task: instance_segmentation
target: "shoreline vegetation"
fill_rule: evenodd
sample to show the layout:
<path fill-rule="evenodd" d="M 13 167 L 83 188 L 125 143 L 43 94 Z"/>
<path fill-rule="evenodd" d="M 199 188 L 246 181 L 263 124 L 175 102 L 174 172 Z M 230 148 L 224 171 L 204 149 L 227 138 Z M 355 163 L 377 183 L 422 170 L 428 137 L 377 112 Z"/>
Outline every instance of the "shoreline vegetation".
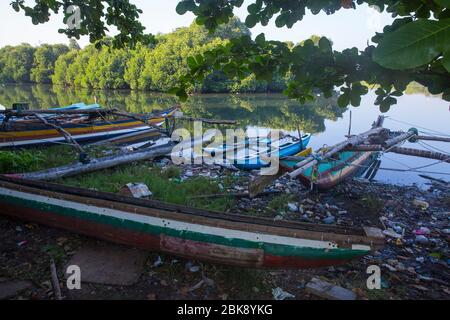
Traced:
<path fill-rule="evenodd" d="M 165 92 L 179 84 L 179 79 L 188 72 L 187 58 L 202 53 L 219 45 L 223 45 L 233 38 L 251 34 L 249 29 L 237 18 L 233 18 L 230 22 L 211 34 L 203 27 L 194 23 L 187 27 L 179 28 L 169 34 L 158 34 L 157 39 L 157 44 L 153 46 L 146 46 L 139 43 L 135 48 L 114 49 L 109 46 L 111 39 L 107 38 L 98 43 L 81 48 L 75 40 L 70 40 L 70 45 L 58 44 L 45 44 L 35 47 L 25 43 L 17 46 L 6 46 L 0 49 L 0 83 L 9 84 L 49 84 L 82 88 L 99 89 L 125 89 L 160 92 Z M 223 72 L 213 72 L 205 80 L 203 84 L 198 84 L 190 88 L 190 93 L 271 92 L 281 93 L 286 87 L 286 79 L 276 76 L 272 82 L 258 81 L 252 75 L 240 80 L 228 79 Z M 321 37 L 313 36 L 317 41 Z"/>
<path fill-rule="evenodd" d="M 34 47 L 26 43 L 15 46 L 7 46 L 0 48 L 0 84 L 43 84 L 97 90 L 126 90 L 163 93 L 179 85 L 181 78 L 188 73 L 188 57 L 199 55 L 220 45 L 224 45 L 234 38 L 246 35 L 251 35 L 251 31 L 236 17 L 210 34 L 204 27 L 193 23 L 188 27 L 181 27 L 170 33 L 157 35 L 157 44 L 149 47 L 139 43 L 133 48 L 113 49 L 110 45 L 112 40 L 107 38 L 97 43 L 81 48 L 73 38 L 68 44 L 44 44 Z M 241 79 L 230 79 L 221 71 L 214 71 L 206 77 L 203 83 L 199 83 L 189 88 L 189 93 L 282 93 L 291 77 L 289 73 L 284 77 L 275 75 L 272 81 L 256 80 L 254 74 Z M 406 93 L 420 93 L 429 94 L 425 88 L 418 84 L 413 84 L 407 87 Z M 314 35 L 309 38 L 316 43 L 320 40 L 320 36 Z M 295 43 L 287 42 L 291 48 Z"/>

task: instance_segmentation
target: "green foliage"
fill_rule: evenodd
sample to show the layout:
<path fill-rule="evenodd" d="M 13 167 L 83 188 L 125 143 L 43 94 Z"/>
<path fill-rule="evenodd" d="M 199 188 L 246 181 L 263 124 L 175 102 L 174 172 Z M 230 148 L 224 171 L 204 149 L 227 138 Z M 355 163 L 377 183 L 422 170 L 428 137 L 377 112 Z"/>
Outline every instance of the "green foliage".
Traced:
<path fill-rule="evenodd" d="M 64 45 L 52 45 L 44 44 L 36 49 L 34 55 L 34 59 L 33 68 L 31 69 L 30 78 L 31 81 L 36 83 L 51 84 L 51 78 L 54 72 L 55 63 L 59 56 L 63 55 L 69 51 L 68 47 Z"/>
<path fill-rule="evenodd" d="M 35 50 L 36 49 L 28 44 L 22 44 L 18 46 L 7 46 L 0 49 L 0 82 L 7 82 L 26 83 L 30 82 L 30 71 L 33 65 L 33 58 Z"/>
<path fill-rule="evenodd" d="M 242 36 L 250 36 L 250 31 L 238 18 L 232 18 L 228 24 L 222 25 L 213 33 L 209 33 L 205 28 L 194 24 L 187 28 L 180 28 L 169 34 L 158 36 L 158 45 L 150 46 L 139 43 L 132 49 L 128 48 L 115 49 L 110 46 L 112 39 L 104 39 L 101 46 L 90 45 L 81 50 L 73 40 L 69 47 L 62 45 L 42 45 L 35 50 L 32 70 L 26 71 L 32 75 L 30 81 L 37 83 L 51 83 L 59 85 L 99 89 L 117 89 L 130 88 L 136 90 L 169 91 L 172 87 L 178 87 L 182 85 L 181 79 L 189 72 L 189 68 L 203 62 L 203 60 L 196 61 L 195 57 L 202 57 L 202 54 L 219 46 L 225 45 L 232 39 Z M 229 79 L 222 70 L 210 72 L 203 83 L 196 83 L 188 87 L 188 92 L 258 92 L 275 91 L 280 92 L 286 88 L 286 79 L 281 77 L 276 78 L 273 82 L 261 81 L 250 75 L 241 78 Z"/>
<path fill-rule="evenodd" d="M 0 151 L 0 173 L 12 173 L 25 172 L 34 170 L 40 166 L 43 162 L 43 158 L 41 154 L 35 152 L 27 151 Z"/>
<path fill-rule="evenodd" d="M 247 8 L 248 14 L 245 23 L 250 29 L 260 22 L 265 27 L 274 17 L 276 27 L 290 27 L 303 19 L 307 12 L 333 14 L 338 10 L 356 8 L 357 5 L 368 4 L 391 13 L 396 19 L 391 26 L 386 26 L 382 33 L 376 34 L 372 41 L 379 46 L 370 45 L 360 53 L 355 47 L 339 52 L 333 50 L 331 42 L 325 38 L 309 40 L 292 47 L 278 41 L 266 41 L 263 34 L 256 37 L 254 42 L 247 36 L 232 40 L 229 44 L 205 53 L 199 60 L 203 63 L 190 66 L 190 74 L 184 78 L 186 84 L 179 86 L 175 93 L 181 97 L 185 97 L 185 87 L 194 82 L 203 81 L 210 70 L 223 70 L 228 77 L 242 77 L 250 72 L 258 79 L 269 81 L 276 75 L 285 76 L 289 71 L 291 75 L 285 93 L 290 97 L 295 98 L 303 102 L 314 99 L 314 91 L 319 90 L 329 97 L 332 88 L 341 87 L 340 106 L 359 106 L 362 96 L 368 92 L 362 87 L 361 82 L 381 87 L 376 102 L 384 113 L 397 101 L 393 96 L 400 96 L 410 83 L 416 82 L 426 86 L 432 94 L 443 94 L 443 99 L 450 100 L 450 52 L 449 48 L 450 36 L 449 4 L 447 0 L 435 1 L 388 0 L 304 1 L 253 0 Z M 216 2 L 193 0 L 182 0 L 178 7 L 180 15 L 190 11 L 197 16 L 197 23 L 205 25 L 211 32 L 232 17 L 234 8 L 241 6 L 243 2 L 232 0 Z"/>
<path fill-rule="evenodd" d="M 68 10 L 70 6 L 78 6 L 80 22 L 79 28 L 67 26 L 65 29 L 59 29 L 59 32 L 65 34 L 69 37 L 78 39 L 83 35 L 88 35 L 92 43 L 104 39 L 108 30 L 108 26 L 115 26 L 119 32 L 112 40 L 112 45 L 117 48 L 127 45 L 135 46 L 138 42 L 147 43 L 154 42 L 154 37 L 150 34 L 144 34 L 145 27 L 138 20 L 139 16 L 143 11 L 139 9 L 128 0 L 91 0 L 87 2 L 83 0 L 35 0 L 35 6 L 28 6 L 24 0 L 14 0 L 10 3 L 16 12 L 22 11 L 31 18 L 33 24 L 40 24 L 48 22 L 52 14 L 57 14 L 62 11 L 64 14 L 64 23 L 73 22 L 74 18 L 74 11 Z"/>
<path fill-rule="evenodd" d="M 323 12 L 329 15 L 344 9 L 353 9 L 361 5 L 369 5 L 390 13 L 396 19 L 380 33 L 376 34 L 372 40 L 376 45 L 370 45 L 360 53 L 355 47 L 339 52 L 333 50 L 330 42 L 323 38 L 318 41 L 306 41 L 295 46 L 275 41 L 267 41 L 263 35 L 257 36 L 253 42 L 249 33 L 237 38 L 226 39 L 227 32 L 220 35 L 220 39 L 213 48 L 202 48 L 193 52 L 183 51 L 184 46 L 174 39 L 161 39 L 166 42 L 157 50 L 145 58 L 146 68 L 137 82 L 133 82 L 133 87 L 167 89 L 185 100 L 188 93 L 205 81 L 212 72 L 221 71 L 231 79 L 244 79 L 253 74 L 256 80 L 269 82 L 276 76 L 284 77 L 290 73 L 290 79 L 285 89 L 285 94 L 302 102 L 314 99 L 313 91 L 318 90 L 329 96 L 333 88 L 342 87 L 341 105 L 358 105 L 365 90 L 360 87 L 361 82 L 382 88 L 376 102 L 385 112 L 397 101 L 392 96 L 403 92 L 411 82 L 416 82 L 425 86 L 433 94 L 442 94 L 444 99 L 450 100 L 450 67 L 449 32 L 450 5 L 448 0 L 325 0 L 309 1 L 287 0 L 251 0 L 247 8 L 248 14 L 245 20 L 246 27 L 252 28 L 259 23 L 265 27 L 273 18 L 276 26 L 290 28 L 305 17 L 308 12 L 316 15 Z M 35 24 L 47 22 L 52 14 L 71 5 L 79 5 L 81 14 L 81 28 L 59 30 L 69 36 L 77 38 L 81 35 L 89 35 L 92 43 L 101 48 L 107 25 L 117 26 L 119 33 L 110 43 L 117 48 L 130 44 L 133 48 L 139 41 L 145 44 L 157 42 L 153 36 L 144 34 L 144 27 L 137 21 L 142 11 L 127 0 L 92 0 L 87 4 L 81 0 L 35 0 L 35 7 L 28 7 L 23 0 L 13 0 L 12 7 L 17 11 L 23 11 Z M 242 6 L 243 0 L 208 1 L 202 0 L 181 0 L 175 10 L 180 14 L 191 12 L 196 16 L 196 24 L 204 27 L 212 34 L 234 19 L 234 9 Z M 179 63 L 189 55 L 193 57 L 188 66 L 189 72 L 185 74 Z M 181 51 L 181 57 L 175 59 L 168 44 Z M 156 60 L 173 65 L 146 66 Z M 81 79 L 74 84 L 88 86 L 90 79 Z M 122 84 L 105 81 L 108 86 L 117 86 Z M 71 13 L 65 12 L 65 21 L 71 18 Z M 133 67 L 132 74 L 140 68 Z M 0 62 L 2 69 L 5 64 Z"/>
<path fill-rule="evenodd" d="M 383 40 L 374 52 L 374 61 L 386 68 L 394 69 L 398 70 L 416 68 L 424 65 L 430 63 L 444 53 L 450 54 L 450 19 L 445 19 L 440 21 L 424 20 L 417 20 L 402 26 L 392 33 L 385 36 Z M 446 55 L 447 60 L 450 57 Z"/>

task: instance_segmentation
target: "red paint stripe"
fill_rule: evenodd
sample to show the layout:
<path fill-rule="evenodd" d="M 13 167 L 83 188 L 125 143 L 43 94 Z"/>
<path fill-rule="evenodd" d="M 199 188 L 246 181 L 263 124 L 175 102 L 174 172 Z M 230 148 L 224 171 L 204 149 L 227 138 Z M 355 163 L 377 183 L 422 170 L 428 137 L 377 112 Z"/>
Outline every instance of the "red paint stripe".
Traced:
<path fill-rule="evenodd" d="M 36 222 L 45 225 L 63 229 L 108 241 L 120 244 L 128 245 L 152 251 L 160 251 L 160 237 L 134 231 L 126 229 L 118 228 L 108 225 L 55 214 L 29 208 L 18 207 L 13 205 L 1 203 L 1 214 L 12 216 L 23 220 Z"/>
<path fill-rule="evenodd" d="M 12 137 L 2 138 L 1 142 L 16 142 L 30 140 L 37 140 L 64 137 L 55 130 L 53 131 L 56 133 L 44 135 L 33 135 L 31 131 L 29 136 L 14 137 L 12 132 L 7 132 L 13 136 Z M 139 124 L 132 126 L 123 126 L 111 128 L 107 128 L 99 130 L 93 130 L 92 127 L 87 127 L 86 130 L 70 134 L 76 139 L 78 136 L 88 134 L 95 134 L 107 132 L 111 132 L 112 134 L 116 131 L 128 129 L 133 129 L 138 127 L 142 127 L 144 124 Z M 70 129 L 68 132 L 70 133 Z"/>
<path fill-rule="evenodd" d="M 349 260 L 338 259 L 340 260 L 324 259 L 318 259 L 314 260 L 304 259 L 296 257 L 284 256 L 277 256 L 266 254 L 264 256 L 264 261 L 263 266 L 269 268 L 287 268 L 285 269 L 294 268 L 298 269 L 305 268 L 311 268 L 326 267 L 338 265 L 347 263 Z"/>

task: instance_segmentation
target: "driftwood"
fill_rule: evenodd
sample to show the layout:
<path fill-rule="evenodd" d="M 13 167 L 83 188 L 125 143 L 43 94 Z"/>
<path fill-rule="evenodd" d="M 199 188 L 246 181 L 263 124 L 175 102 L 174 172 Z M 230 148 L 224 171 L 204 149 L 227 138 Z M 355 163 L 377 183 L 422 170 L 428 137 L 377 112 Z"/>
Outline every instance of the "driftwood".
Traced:
<path fill-rule="evenodd" d="M 50 265 L 51 275 L 51 281 L 53 289 L 55 299 L 58 300 L 62 300 L 61 289 L 59 283 L 57 272 L 54 260 L 52 258 L 51 261 Z"/>
<path fill-rule="evenodd" d="M 348 139 L 331 147 L 326 151 L 319 156 L 322 158 L 329 158 L 335 154 L 349 147 L 355 146 L 360 144 L 364 142 L 369 136 L 380 133 L 380 132 L 385 129 L 381 127 L 384 119 L 383 117 L 379 117 L 376 123 L 372 129 L 368 131 L 358 135 L 351 137 Z M 302 172 L 311 167 L 319 163 L 319 161 L 315 156 L 311 156 L 300 162 L 294 167 L 297 169 L 288 174 L 292 178 L 299 176 Z"/>
<path fill-rule="evenodd" d="M 174 116 L 175 119 L 189 121 L 197 121 L 209 124 L 216 124 L 233 125 L 237 124 L 237 121 L 233 120 L 224 120 L 214 119 L 196 118 L 184 116 Z"/>
<path fill-rule="evenodd" d="M 145 149 L 125 154 L 117 155 L 96 159 L 92 159 L 90 163 L 87 164 L 77 163 L 64 166 L 41 171 L 21 174 L 13 174 L 8 176 L 11 176 L 31 180 L 52 180 L 65 177 L 86 173 L 108 168 L 132 162 L 145 160 L 168 154 L 172 151 L 173 143 L 168 143 L 163 145 L 155 146 Z"/>

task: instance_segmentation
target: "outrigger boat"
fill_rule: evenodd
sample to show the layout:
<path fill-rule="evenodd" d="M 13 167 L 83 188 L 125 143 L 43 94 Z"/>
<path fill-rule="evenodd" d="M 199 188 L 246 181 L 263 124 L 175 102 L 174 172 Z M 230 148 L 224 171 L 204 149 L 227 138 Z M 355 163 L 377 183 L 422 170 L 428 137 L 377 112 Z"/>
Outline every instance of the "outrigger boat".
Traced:
<path fill-rule="evenodd" d="M 183 257 L 202 260 L 221 264 L 261 268 L 306 268 L 338 265 L 363 256 L 382 247 L 384 243 L 384 237 L 379 229 L 371 228 L 351 228 L 282 221 L 274 221 L 269 219 L 208 211 L 159 202 L 71 187 L 39 181 L 29 181 L 10 177 L 0 176 L 0 198 L 1 214 L 54 227 L 60 228 L 105 240 L 149 250 L 161 251 Z"/>
<path fill-rule="evenodd" d="M 65 110 L 62 112 L 68 112 L 75 111 L 80 113 L 62 115 L 61 110 L 53 117 L 45 117 L 45 121 L 53 125 L 57 125 L 72 137 L 75 142 L 90 142 L 114 138 L 119 136 L 149 131 L 150 126 L 162 126 L 165 122 L 166 118 L 173 116 L 177 109 L 176 106 L 165 110 L 150 114 L 134 115 L 134 117 L 116 116 L 112 119 L 100 114 L 96 115 L 96 111 L 101 111 L 93 108 L 86 110 L 87 114 L 83 114 L 84 109 L 78 110 Z M 0 148 L 21 147 L 65 142 L 66 138 L 60 131 L 43 122 L 39 119 L 31 115 L 19 121 L 12 119 L 9 121 L 3 120 L 0 129 Z M 138 118 L 145 119 L 146 123 Z"/>
<path fill-rule="evenodd" d="M 374 152 L 343 151 L 335 154 L 330 158 L 322 160 L 316 166 L 308 168 L 297 177 L 305 186 L 314 188 L 320 191 L 325 191 L 334 187 L 343 181 L 350 178 L 362 176 L 376 161 L 378 158 L 378 153 Z M 290 172 L 294 170 L 295 166 L 299 161 L 286 159 L 280 161 L 281 170 L 285 170 L 285 172 Z"/>

